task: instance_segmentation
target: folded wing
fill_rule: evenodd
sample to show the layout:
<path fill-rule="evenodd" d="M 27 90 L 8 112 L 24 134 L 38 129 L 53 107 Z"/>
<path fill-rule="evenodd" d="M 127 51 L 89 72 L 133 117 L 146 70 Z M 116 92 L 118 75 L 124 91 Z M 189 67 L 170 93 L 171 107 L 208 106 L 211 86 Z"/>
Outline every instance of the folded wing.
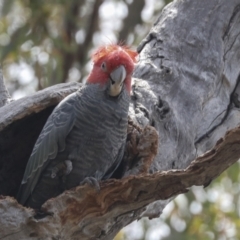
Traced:
<path fill-rule="evenodd" d="M 66 98 L 55 108 L 53 112 L 48 119 L 42 131 L 35 144 L 34 148 L 27 164 L 21 185 L 18 194 L 17 198 L 19 202 L 24 205 L 29 197 L 31 193 L 34 189 L 39 179 L 42 172 L 49 162 L 56 157 L 57 153 L 63 151 L 65 148 L 65 140 L 67 136 L 71 130 L 74 124 L 75 118 L 74 106 L 76 99 L 76 93 L 73 93 Z"/>

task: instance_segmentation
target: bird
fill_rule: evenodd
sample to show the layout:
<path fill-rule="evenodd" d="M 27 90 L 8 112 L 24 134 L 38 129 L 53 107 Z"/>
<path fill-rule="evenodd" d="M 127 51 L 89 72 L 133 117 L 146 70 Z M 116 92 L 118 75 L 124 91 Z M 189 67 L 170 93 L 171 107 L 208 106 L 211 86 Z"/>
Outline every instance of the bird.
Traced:
<path fill-rule="evenodd" d="M 124 45 L 113 44 L 109 44 L 104 46 L 100 46 L 92 55 L 93 67 L 87 78 L 86 84 L 82 88 L 63 99 L 56 107 L 46 122 L 35 144 L 25 169 L 22 181 L 17 195 L 17 199 L 20 204 L 36 209 L 40 209 L 43 203 L 49 199 L 57 196 L 67 189 L 70 189 L 81 184 L 89 183 L 95 186 L 99 186 L 99 181 L 110 178 L 121 162 L 123 157 L 125 144 L 127 135 L 128 113 L 131 95 L 131 81 L 132 75 L 137 58 L 137 52 Z"/>

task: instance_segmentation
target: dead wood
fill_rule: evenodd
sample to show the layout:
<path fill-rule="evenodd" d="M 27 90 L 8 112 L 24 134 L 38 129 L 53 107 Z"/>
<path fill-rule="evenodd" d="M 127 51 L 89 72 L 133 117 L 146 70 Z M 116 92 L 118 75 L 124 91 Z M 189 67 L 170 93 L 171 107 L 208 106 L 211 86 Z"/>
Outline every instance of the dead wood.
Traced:
<path fill-rule="evenodd" d="M 101 190 L 99 194 L 88 186 L 78 187 L 46 202 L 42 209 L 51 215 L 36 219 L 32 210 L 21 206 L 12 198 L 3 196 L 0 202 L 0 238 L 5 239 L 94 239 L 112 239 L 120 229 L 136 219 L 144 216 L 157 217 L 170 199 L 180 193 L 184 193 L 193 185 L 206 186 L 228 167 L 239 159 L 240 155 L 239 101 L 240 91 L 239 83 L 240 67 L 240 0 L 233 0 L 229 2 L 222 0 L 180 0 L 168 5 L 163 11 L 147 37 L 139 46 L 139 61 L 134 72 L 133 93 L 129 116 L 142 127 L 129 126 L 129 136 L 126 149 L 125 164 L 122 168 L 126 173 L 123 179 L 111 179 L 101 183 Z M 14 102 L 0 108 L 0 186 L 1 194 L 14 196 L 20 183 L 22 174 L 34 143 L 53 107 L 65 96 L 78 88 L 79 84 L 66 84 L 46 89 L 31 96 Z M 150 174 L 145 173 L 150 164 Z"/>

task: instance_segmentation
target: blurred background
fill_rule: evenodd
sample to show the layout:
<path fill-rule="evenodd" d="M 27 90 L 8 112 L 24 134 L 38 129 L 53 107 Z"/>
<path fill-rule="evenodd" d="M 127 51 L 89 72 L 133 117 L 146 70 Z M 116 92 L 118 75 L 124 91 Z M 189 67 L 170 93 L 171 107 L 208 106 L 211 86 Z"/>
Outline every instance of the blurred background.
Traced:
<path fill-rule="evenodd" d="M 9 91 L 15 100 L 19 98 L 54 84 L 72 81 L 84 81 L 88 73 L 91 69 L 91 63 L 89 59 L 91 52 L 99 46 L 108 43 L 121 43 L 130 45 L 136 47 L 141 40 L 146 36 L 154 20 L 161 10 L 163 6 L 171 1 L 143 0 L 52 0 L 35 1 L 27 0 L 0 0 L 0 59 Z"/>
<path fill-rule="evenodd" d="M 0 0 L 0 61 L 8 90 L 15 100 L 57 83 L 76 81 L 84 81 L 92 66 L 89 60 L 92 51 L 101 45 L 109 43 L 121 43 L 129 45 L 134 49 L 147 34 L 164 6 L 172 1 L 166 0 L 45 0 L 40 1 L 22 0 Z M 193 187 L 189 193 L 180 195 L 166 207 L 160 218 L 151 220 L 145 218 L 139 221 L 134 222 L 120 231 L 114 240 L 203 240 L 213 239 L 222 240 L 230 239 L 235 240 L 240 239 L 240 178 L 239 173 L 240 163 L 236 163 L 226 171 L 205 189 L 201 187 Z"/>

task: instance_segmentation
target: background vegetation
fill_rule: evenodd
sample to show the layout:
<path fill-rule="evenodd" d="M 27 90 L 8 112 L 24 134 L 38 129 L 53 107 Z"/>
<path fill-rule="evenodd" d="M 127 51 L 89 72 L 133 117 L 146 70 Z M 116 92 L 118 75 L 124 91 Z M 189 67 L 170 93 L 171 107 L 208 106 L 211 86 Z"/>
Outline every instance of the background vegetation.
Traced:
<path fill-rule="evenodd" d="M 44 0 L 40 1 L 22 0 L 0 0 L 0 59 L 8 89 L 15 99 L 19 98 L 54 84 L 71 81 L 84 81 L 86 76 L 91 69 L 89 58 L 91 53 L 97 46 L 112 42 L 119 42 L 128 44 L 135 48 L 146 35 L 163 7 L 171 1 L 145 0 L 54 0 L 50 1 Z M 239 194 L 240 190 L 239 163 L 236 163 L 226 171 L 205 189 L 201 187 L 193 187 L 188 194 L 180 195 L 166 207 L 161 217 L 153 220 L 143 219 L 126 227 L 117 235 L 116 240 L 158 240 L 163 239 L 167 240 L 215 239 L 222 240 L 229 239 L 234 240 L 240 239 L 240 199 Z"/>
<path fill-rule="evenodd" d="M 135 46 L 144 38 L 152 24 L 153 18 L 159 14 L 164 2 L 154 0 L 146 1 L 142 0 L 128 1 L 117 0 L 113 1 L 107 0 L 54 0 L 50 1 L 46 0 L 39 1 L 23 0 L 1 0 L 0 39 L 0 61 L 2 61 L 5 78 L 8 79 L 8 87 L 13 96 L 17 98 L 49 86 L 59 83 L 70 81 L 84 81 L 84 78 L 90 70 L 91 66 L 89 62 L 89 57 L 93 49 L 100 45 L 113 42 L 120 42 Z"/>

